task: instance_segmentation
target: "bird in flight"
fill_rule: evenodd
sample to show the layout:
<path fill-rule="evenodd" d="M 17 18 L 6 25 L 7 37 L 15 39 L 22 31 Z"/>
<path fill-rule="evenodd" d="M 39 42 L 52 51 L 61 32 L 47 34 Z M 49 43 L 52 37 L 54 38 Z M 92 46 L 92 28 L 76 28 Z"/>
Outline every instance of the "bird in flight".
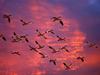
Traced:
<path fill-rule="evenodd" d="M 37 50 L 38 49 L 41 49 L 45 47 L 43 44 L 43 46 L 38 43 L 38 41 L 35 41 L 35 42 L 38 46 Z"/>
<path fill-rule="evenodd" d="M 99 47 L 95 44 L 97 43 L 90 43 L 89 46 L 89 48 L 93 47 L 97 48 Z"/>
<path fill-rule="evenodd" d="M 50 59 L 49 62 L 52 62 L 55 66 L 56 64 L 56 59 Z"/>
<path fill-rule="evenodd" d="M 64 24 L 61 18 L 62 17 L 52 17 L 51 20 L 52 18 L 53 22 L 58 21 L 63 27 Z"/>
<path fill-rule="evenodd" d="M 55 34 L 54 31 L 55 30 L 50 29 L 52 30 L 48 30 L 48 33 Z"/>
<path fill-rule="evenodd" d="M 52 52 L 53 53 L 60 52 L 58 51 L 54 48 L 52 46 L 48 46 L 50 50 L 51 48 Z"/>
<path fill-rule="evenodd" d="M 57 35 L 56 37 L 59 39 L 56 41 L 65 41 L 65 37 L 63 38 Z"/>
<path fill-rule="evenodd" d="M 20 38 L 20 36 L 15 33 L 17 32 L 13 32 L 14 37 L 13 35 L 12 38 L 13 39 L 12 42 L 18 42 L 22 40 L 22 38 Z"/>
<path fill-rule="evenodd" d="M 23 35 L 19 37 L 25 39 L 26 42 L 30 42 L 29 41 L 27 37 L 27 35 Z"/>
<path fill-rule="evenodd" d="M 20 38 L 14 38 L 12 35 L 12 40 L 13 38 L 12 42 L 18 42 L 23 40 Z"/>
<path fill-rule="evenodd" d="M 77 60 L 82 60 L 80 61 L 84 62 L 84 57 L 77 57 Z"/>
<path fill-rule="evenodd" d="M 27 35 L 17 35 L 16 32 L 13 32 L 13 35 L 15 36 L 12 36 L 13 40 L 12 42 L 18 42 L 23 40 L 23 39 L 27 42 L 29 42 L 28 37 L 27 39 Z"/>
<path fill-rule="evenodd" d="M 17 51 L 13 52 L 10 54 L 20 55 L 18 56 L 22 55 Z"/>
<path fill-rule="evenodd" d="M 0 34 L 0 38 L 1 38 L 5 41 L 7 41 L 3 34 Z"/>
<path fill-rule="evenodd" d="M 61 46 L 60 50 L 65 50 L 66 52 L 70 52 L 69 51 L 66 47 L 68 46 L 66 45 L 62 47 Z"/>
<path fill-rule="evenodd" d="M 98 48 L 97 44 L 93 42 L 92 43 L 88 41 L 84 42 L 87 44 L 89 48 L 94 48 L 92 47 L 97 48 Z"/>
<path fill-rule="evenodd" d="M 54 21 L 53 22 L 61 20 L 61 16 L 57 17 L 54 17 L 50 18 Z"/>
<path fill-rule="evenodd" d="M 46 39 L 48 38 L 44 35 L 48 32 L 41 33 L 38 29 L 36 29 L 36 33 L 37 31 L 38 33 L 39 38 L 40 36 L 44 38 L 45 39 Z"/>
<path fill-rule="evenodd" d="M 4 13 L 3 18 L 7 19 L 7 20 L 10 24 L 11 20 L 11 16 L 13 15 L 8 14 L 10 15 L 5 14 Z"/>
<path fill-rule="evenodd" d="M 31 51 L 34 50 L 36 52 L 38 52 L 36 48 L 31 46 L 32 45 L 27 45 L 29 46 Z"/>
<path fill-rule="evenodd" d="M 65 70 L 67 70 L 72 69 L 69 67 L 73 64 L 68 65 L 65 63 L 62 64 L 66 67 Z"/>
<path fill-rule="evenodd" d="M 13 32 L 13 35 L 16 36 L 14 37 L 18 39 L 20 37 L 15 33 L 17 32 Z"/>
<path fill-rule="evenodd" d="M 32 22 L 25 22 L 24 20 L 20 19 L 20 23 L 21 21 L 23 26 L 30 24 Z"/>

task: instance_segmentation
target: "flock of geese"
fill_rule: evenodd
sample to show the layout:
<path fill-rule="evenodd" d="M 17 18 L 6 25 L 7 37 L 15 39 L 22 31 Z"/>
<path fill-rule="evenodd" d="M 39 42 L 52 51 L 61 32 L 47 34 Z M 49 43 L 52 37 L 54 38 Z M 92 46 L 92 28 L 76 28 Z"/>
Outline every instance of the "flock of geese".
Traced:
<path fill-rule="evenodd" d="M 54 35 L 55 35 L 58 40 L 57 39 L 58 43 L 60 41 L 64 41 L 67 39 L 65 37 L 61 37 L 55 34 L 54 30 L 50 29 L 52 30 L 44 31 L 46 32 L 42 33 L 37 29 L 36 28 L 37 36 L 40 37 L 41 37 L 45 39 L 49 39 L 44 35 L 50 33 Z M 38 51 L 40 49 L 44 48 L 45 46 L 40 44 L 38 41 L 35 41 L 35 43 L 37 46 L 38 47 L 34 47 L 30 45 L 27 46 L 29 47 L 31 51 L 34 51 L 41 55 L 41 58 L 47 58 L 48 56 L 44 54 L 43 53 Z M 27 36 L 29 35 L 19 35 L 15 32 L 13 32 L 13 36 L 11 37 L 12 39 L 11 43 L 12 42 L 19 42 L 23 40 L 27 42 L 28 44 L 29 40 Z M 51 53 L 55 54 L 56 53 L 62 51 L 60 50 L 64 50 L 69 53 L 71 52 L 67 49 L 67 45 L 64 45 L 66 46 L 61 46 L 63 47 L 59 48 L 59 50 L 57 50 L 53 47 L 52 46 L 48 46 L 49 49 L 53 51 Z M 61 18 L 62 17 L 52 17 L 51 19 L 53 22 L 57 21 L 62 25 L 60 26 L 64 26 L 64 24 Z M 11 23 L 11 16 L 13 15 L 4 14 L 3 17 L 5 19 L 9 22 L 7 23 Z M 98 48 L 97 44 L 96 43 L 92 43 L 87 41 L 86 43 L 87 43 L 89 48 L 92 47 Z M 68 64 L 64 62 L 62 63 L 65 67 L 65 70 L 68 70 L 72 68 L 70 66 L 73 64 Z M 21 19 L 20 22 L 21 22 L 23 26 L 29 25 L 31 22 L 25 22 L 25 21 Z M 18 51 L 15 51 L 11 52 L 11 54 L 20 56 L 22 54 Z M 76 60 L 81 60 L 79 61 L 84 62 L 85 61 L 83 56 L 78 56 L 80 57 L 76 57 Z M 57 65 L 57 62 L 56 61 L 58 60 L 54 59 L 50 59 L 49 62 L 55 64 L 53 65 Z M 0 34 L 0 39 L 5 40 L 3 41 L 7 41 L 6 37 L 1 33 Z"/>

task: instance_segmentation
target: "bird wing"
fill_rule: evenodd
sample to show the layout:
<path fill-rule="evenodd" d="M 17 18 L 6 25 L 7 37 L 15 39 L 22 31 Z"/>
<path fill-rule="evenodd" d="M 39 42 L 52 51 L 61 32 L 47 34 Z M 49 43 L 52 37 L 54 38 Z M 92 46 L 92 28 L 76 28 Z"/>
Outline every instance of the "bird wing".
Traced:
<path fill-rule="evenodd" d="M 29 41 L 26 37 L 25 40 L 26 42 L 30 42 Z"/>
<path fill-rule="evenodd" d="M 5 37 L 3 37 L 1 38 L 5 41 L 7 41 Z"/>
<path fill-rule="evenodd" d="M 63 21 L 59 20 L 61 21 L 59 21 L 62 26 L 64 25 Z"/>
<path fill-rule="evenodd" d="M 45 57 L 44 54 L 40 53 L 38 54 L 42 55 L 43 59 Z"/>
<path fill-rule="evenodd" d="M 47 37 L 43 36 L 44 39 L 47 39 Z"/>
<path fill-rule="evenodd" d="M 18 37 L 16 33 L 14 32 L 13 31 L 13 35 L 17 37 Z"/>
<path fill-rule="evenodd" d="M 36 41 L 35 42 L 36 44 L 40 44 Z"/>
<path fill-rule="evenodd" d="M 10 17 L 8 17 L 8 21 L 10 24 L 11 21 Z"/>
<path fill-rule="evenodd" d="M 47 46 L 51 49 L 55 49 L 53 47 L 49 46 Z"/>

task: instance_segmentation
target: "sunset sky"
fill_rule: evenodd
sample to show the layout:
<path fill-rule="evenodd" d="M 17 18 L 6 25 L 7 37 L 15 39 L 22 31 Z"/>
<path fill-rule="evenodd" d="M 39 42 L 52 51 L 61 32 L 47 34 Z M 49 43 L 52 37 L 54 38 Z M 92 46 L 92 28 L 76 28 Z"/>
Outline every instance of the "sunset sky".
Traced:
<path fill-rule="evenodd" d="M 0 34 L 2 34 L 6 37 L 7 41 L 5 41 L 0 38 L 0 75 L 100 75 L 100 0 L 0 0 Z M 36 29 L 39 29 L 40 32 L 43 33 L 46 31 L 53 29 L 56 35 L 67 38 L 66 39 L 66 41 L 57 41 L 57 37 L 56 36 L 49 33 L 46 34 L 47 39 L 41 38 L 43 37 L 38 37 L 37 34 Z M 46 45 L 43 49 L 39 49 L 38 51 L 48 56 L 47 58 L 41 58 L 41 56 L 37 53 L 33 51 L 32 52 L 28 46 L 29 45 L 36 47 L 38 46 L 34 42 L 37 41 L 42 45 Z M 15 32 L 19 35 L 28 35 L 27 38 L 29 39 L 29 43 L 25 42 L 24 40 L 19 42 L 12 42 L 13 31 L 14 32 Z M 70 51 L 69 53 L 63 50 L 63 51 L 54 54 L 50 52 L 53 51 L 49 49 L 48 46 L 51 46 L 58 50 L 60 48 L 65 45 L 67 45 L 67 49 Z M 54 22 L 50 19 L 53 17 L 58 17 L 61 16 L 61 18 L 64 24 L 64 26 L 63 26 L 58 22 Z M 87 41 L 91 42 L 89 43 L 95 42 L 98 47 L 99 48 L 95 48 L 93 47 L 89 48 L 85 42 Z M 8 23 L 7 19 L 3 18 L 4 13 L 5 14 L 11 14 L 11 23 Z M 66 62 L 69 66 L 72 62 L 71 68 L 69 71 L 65 70 L 65 66 L 61 63 Z M 20 18 L 26 22 L 31 22 L 31 23 L 25 26 L 22 25 L 22 22 L 20 22 Z M 57 64 L 56 66 L 52 63 L 49 62 L 49 59 L 55 59 L 57 60 Z M 82 61 L 75 59 L 79 56 L 83 56 L 85 61 L 81 62 Z M 20 56 L 12 54 L 10 53 L 15 51 L 19 51 L 21 55 Z"/>

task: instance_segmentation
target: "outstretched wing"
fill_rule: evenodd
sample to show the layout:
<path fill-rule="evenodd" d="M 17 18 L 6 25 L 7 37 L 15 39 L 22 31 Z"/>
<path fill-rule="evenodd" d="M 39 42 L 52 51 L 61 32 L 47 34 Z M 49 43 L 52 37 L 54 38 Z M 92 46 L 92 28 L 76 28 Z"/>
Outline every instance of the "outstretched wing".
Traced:
<path fill-rule="evenodd" d="M 39 44 L 36 40 L 35 43 L 39 45 Z"/>
<path fill-rule="evenodd" d="M 7 41 L 5 37 L 3 37 L 1 38 L 5 41 Z"/>
<path fill-rule="evenodd" d="M 7 17 L 9 24 L 11 21 L 10 17 L 9 16 L 8 19 Z"/>
<path fill-rule="evenodd" d="M 25 40 L 26 42 L 30 42 L 29 41 L 26 37 Z"/>
<path fill-rule="evenodd" d="M 61 21 L 59 21 L 62 26 L 64 25 L 63 21 L 59 20 Z"/>

